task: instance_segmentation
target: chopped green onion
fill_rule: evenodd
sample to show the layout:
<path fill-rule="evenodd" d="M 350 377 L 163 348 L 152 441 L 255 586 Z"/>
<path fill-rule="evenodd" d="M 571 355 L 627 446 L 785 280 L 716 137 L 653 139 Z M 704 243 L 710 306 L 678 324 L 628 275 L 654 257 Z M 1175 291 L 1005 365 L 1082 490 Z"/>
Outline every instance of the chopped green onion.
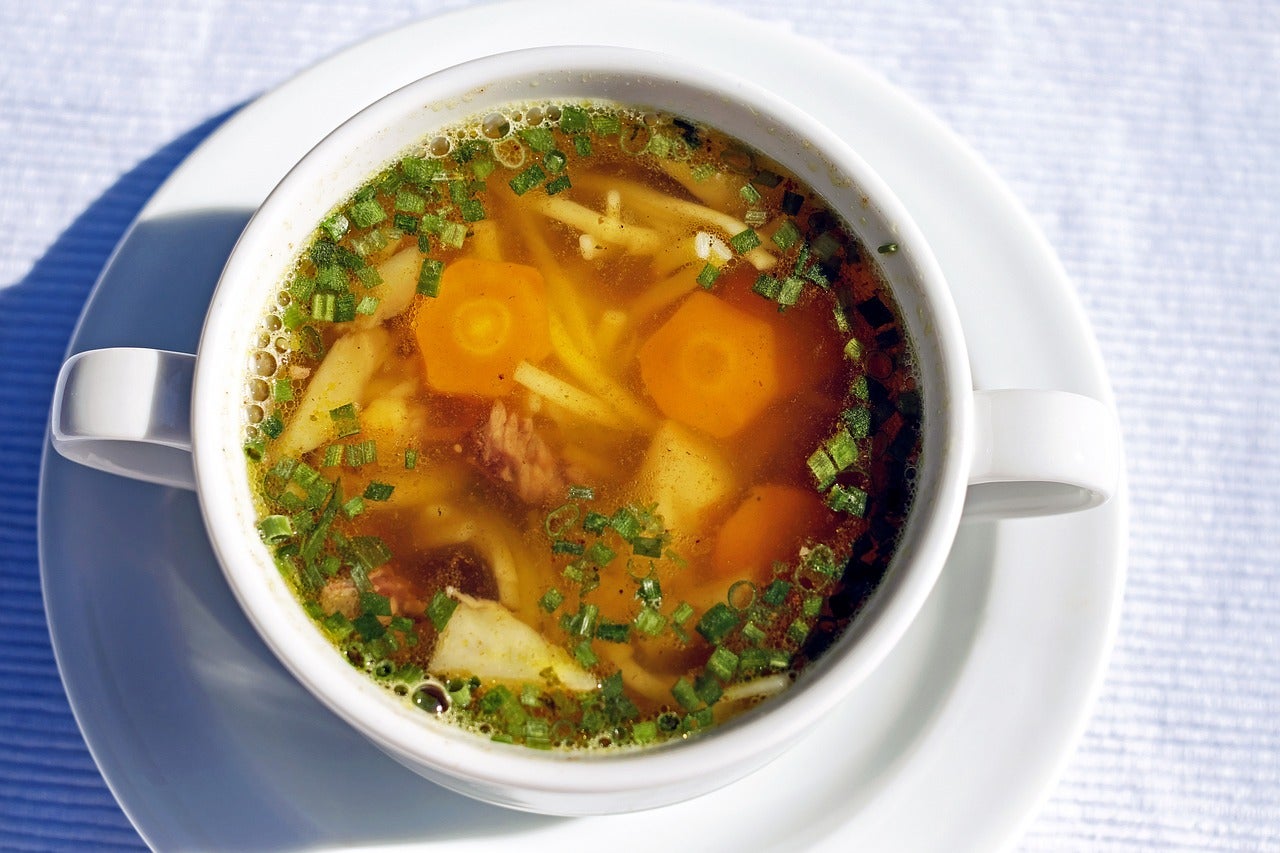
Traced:
<path fill-rule="evenodd" d="M 807 637 L 811 627 L 802 619 L 798 618 L 787 628 L 787 636 L 797 644 L 802 644 Z"/>
<path fill-rule="evenodd" d="M 857 361 L 861 360 L 864 354 L 864 348 L 861 342 L 856 338 L 850 338 L 843 349 L 845 357 L 853 361 Z"/>
<path fill-rule="evenodd" d="M 623 623 L 619 623 L 603 621 L 596 627 L 596 638 L 608 642 L 623 643 L 628 642 L 630 635 L 630 625 Z"/>
<path fill-rule="evenodd" d="M 745 184 L 740 188 L 739 193 L 740 197 L 749 205 L 756 205 L 762 200 L 762 196 L 756 188 L 749 184 Z"/>
<path fill-rule="evenodd" d="M 619 117 L 613 114 L 601 113 L 592 116 L 592 126 L 597 135 L 605 136 L 619 133 L 621 130 L 621 123 Z"/>
<path fill-rule="evenodd" d="M 804 283 L 800 278 L 793 276 L 789 276 L 782 282 L 777 295 L 776 300 L 780 306 L 787 307 L 795 305 L 803 291 Z"/>
<path fill-rule="evenodd" d="M 768 220 L 768 215 L 764 210 L 752 209 L 746 212 L 743 218 L 744 223 L 753 227 L 759 227 L 765 225 Z"/>
<path fill-rule="evenodd" d="M 578 519 L 580 510 L 577 504 L 571 503 L 566 503 L 550 511 L 543 522 L 544 530 L 551 539 L 556 540 L 560 539 Z"/>
<path fill-rule="evenodd" d="M 766 273 L 760 273 L 752 287 L 753 292 L 767 299 L 776 300 L 783 284 L 775 277 Z"/>
<path fill-rule="evenodd" d="M 377 481 L 371 481 L 362 495 L 365 499 L 382 502 L 388 500 L 394 492 L 394 486 Z"/>
<path fill-rule="evenodd" d="M 739 662 L 739 656 L 724 646 L 719 646 L 713 652 L 706 664 L 706 669 L 723 682 L 728 682 L 735 676 Z"/>
<path fill-rule="evenodd" d="M 341 239 L 347 232 L 350 226 L 350 223 L 346 216 L 339 212 L 335 212 L 321 222 L 320 228 L 334 241 Z"/>
<path fill-rule="evenodd" d="M 833 484 L 839 471 L 829 455 L 823 449 L 818 449 L 811 454 L 807 461 L 807 465 L 813 474 L 820 490 L 825 490 Z"/>
<path fill-rule="evenodd" d="M 566 540 L 557 540 L 552 542 L 551 548 L 552 554 L 569 554 L 577 556 L 583 554 L 585 549 L 583 543 Z"/>
<path fill-rule="evenodd" d="M 582 526 L 585 531 L 598 534 L 603 532 L 609 523 L 609 517 L 595 511 L 588 513 L 583 520 Z"/>
<path fill-rule="evenodd" d="M 585 558 L 595 565 L 601 567 L 607 566 L 617 555 L 615 551 L 606 545 L 603 541 L 597 540 L 586 551 Z"/>
<path fill-rule="evenodd" d="M 652 558 L 659 558 L 662 554 L 662 542 L 661 538 L 653 537 L 637 537 L 630 540 L 634 555 Z"/>
<path fill-rule="evenodd" d="M 538 601 L 539 606 L 547 613 L 552 613 L 564 602 L 564 595 L 557 588 L 553 587 L 548 589 Z"/>
<path fill-rule="evenodd" d="M 812 243 L 811 247 L 813 254 L 822 260 L 829 260 L 835 254 L 839 247 L 839 241 L 833 231 L 827 231 L 822 234 Z"/>
<path fill-rule="evenodd" d="M 281 317 L 282 324 L 291 331 L 294 331 L 305 324 L 310 317 L 304 310 L 300 308 L 295 303 L 291 303 L 285 307 Z"/>
<path fill-rule="evenodd" d="M 402 188 L 398 190 L 395 197 L 394 208 L 396 211 L 416 214 L 421 214 L 425 212 L 425 201 L 424 197 L 418 194 Z"/>
<path fill-rule="evenodd" d="M 745 639 L 754 644 L 758 644 L 764 640 L 766 636 L 765 632 L 753 622 L 748 622 L 743 628 L 741 633 Z"/>
<path fill-rule="evenodd" d="M 817 617 L 821 612 L 823 601 L 822 595 L 810 595 L 805 598 L 802 607 L 803 616 L 813 619 Z"/>
<path fill-rule="evenodd" d="M 265 418 L 259 425 L 262 432 L 269 437 L 273 439 L 278 438 L 282 433 L 284 429 L 284 424 L 279 415 L 273 412 Z"/>
<path fill-rule="evenodd" d="M 838 471 L 843 471 L 847 469 L 857 461 L 859 454 L 858 445 L 852 435 L 848 431 L 841 429 L 824 444 L 824 448 Z"/>
<path fill-rule="evenodd" d="M 376 200 L 370 199 L 353 204 L 349 210 L 351 220 L 360 228 L 368 228 L 386 219 L 386 212 Z"/>
<path fill-rule="evenodd" d="M 836 560 L 834 553 L 830 547 L 824 544 L 819 544 L 812 547 L 802 559 L 803 565 L 812 571 L 824 576 L 834 578 L 840 574 L 841 569 Z"/>
<path fill-rule="evenodd" d="M 419 273 L 416 292 L 429 297 L 438 297 L 441 279 L 444 267 L 444 262 L 434 259 L 425 259 Z"/>
<path fill-rule="evenodd" d="M 803 195 L 790 191 L 785 191 L 781 202 L 780 207 L 783 212 L 789 215 L 794 216 L 799 213 L 803 205 L 805 199 Z"/>
<path fill-rule="evenodd" d="M 288 379 L 275 379 L 272 384 L 272 398 L 274 402 L 288 402 L 294 398 L 292 381 Z"/>
<path fill-rule="evenodd" d="M 479 221 L 486 218 L 486 212 L 483 203 L 477 199 L 469 199 L 460 203 L 458 207 L 460 215 L 464 221 L 469 223 Z"/>
<path fill-rule="evenodd" d="M 331 293 L 322 293 L 316 292 L 312 298 L 311 315 L 315 318 L 320 320 L 332 322 L 334 319 L 336 311 L 336 295 Z"/>
<path fill-rule="evenodd" d="M 713 704 L 720 699 L 723 693 L 723 689 L 719 681 L 712 674 L 704 672 L 694 680 L 694 689 L 699 698 L 708 706 Z"/>
<path fill-rule="evenodd" d="M 694 611 L 693 607 L 686 602 L 681 602 L 671 614 L 672 621 L 679 625 L 684 623 L 693 615 Z"/>
<path fill-rule="evenodd" d="M 387 631 L 376 615 L 366 613 L 361 615 L 352 621 L 352 625 L 365 641 L 369 641 L 383 637 Z"/>
<path fill-rule="evenodd" d="M 383 540 L 376 536 L 359 536 L 352 538 L 349 544 L 349 556 L 352 562 L 359 566 L 367 573 L 390 561 L 392 556 L 390 551 Z M 352 575 L 355 580 L 355 571 L 353 567 Z"/>
<path fill-rule="evenodd" d="M 545 186 L 545 190 L 548 195 L 555 195 L 571 187 L 571 182 L 568 174 L 562 174 L 547 182 Z"/>
<path fill-rule="evenodd" d="M 715 175 L 718 171 L 714 166 L 704 163 L 696 166 L 691 170 L 691 175 L 696 182 L 702 182 Z"/>
<path fill-rule="evenodd" d="M 357 495 L 350 498 L 347 502 L 343 504 L 343 512 L 349 519 L 354 518 L 363 512 L 365 507 L 363 497 Z"/>
<path fill-rule="evenodd" d="M 417 217 L 410 214 L 402 213 L 396 213 L 393 217 L 393 226 L 406 234 L 417 234 L 420 228 L 421 220 Z"/>
<path fill-rule="evenodd" d="M 543 153 L 553 150 L 555 146 L 555 139 L 550 129 L 540 126 L 523 128 L 519 134 L 529 147 L 536 152 Z"/>
<path fill-rule="evenodd" d="M 467 233 L 466 227 L 460 223 L 446 222 L 442 227 L 439 237 L 442 244 L 448 247 L 457 249 L 463 246 Z"/>
<path fill-rule="evenodd" d="M 580 500 L 589 501 L 594 500 L 595 496 L 594 488 L 578 485 L 571 485 L 568 490 L 568 496 L 570 500 Z"/>
<path fill-rule="evenodd" d="M 843 305 L 836 305 L 833 310 L 833 317 L 839 332 L 846 335 L 851 332 L 851 327 Z"/>
<path fill-rule="evenodd" d="M 683 675 L 676 682 L 673 686 L 671 692 L 673 696 L 682 707 L 689 711 L 697 710 L 703 704 L 693 686 Z"/>
<path fill-rule="evenodd" d="M 355 311 L 359 315 L 368 316 L 374 314 L 380 301 L 377 297 L 366 295 L 356 304 Z"/>
<path fill-rule="evenodd" d="M 509 181 L 509 185 L 516 195 L 522 195 L 543 182 L 548 176 L 538 164 L 533 164 L 518 174 Z"/>
<path fill-rule="evenodd" d="M 722 602 L 714 605 L 703 614 L 696 627 L 697 631 L 710 643 L 717 645 L 739 625 L 739 614 Z"/>
<path fill-rule="evenodd" d="M 867 496 L 866 492 L 857 487 L 851 486 L 847 487 L 837 484 L 828 493 L 827 504 L 834 510 L 861 517 L 865 515 L 866 510 Z"/>
<path fill-rule="evenodd" d="M 472 162 L 472 171 L 477 179 L 483 181 L 494 172 L 496 168 L 496 163 L 491 159 L 486 158 L 482 159 L 478 159 Z"/>
<path fill-rule="evenodd" d="M 764 602 L 773 607 L 778 607 L 782 605 L 790 591 L 791 587 L 791 583 L 780 579 L 776 579 L 767 587 L 761 597 Z"/>
<path fill-rule="evenodd" d="M 889 242 L 878 247 L 877 251 L 881 254 L 895 254 L 898 250 L 899 247 L 897 243 L 893 242 Z"/>
<path fill-rule="evenodd" d="M 655 577 L 650 576 L 640 579 L 638 588 L 635 596 L 649 605 L 655 606 L 661 603 L 662 593 L 659 580 Z"/>
<path fill-rule="evenodd" d="M 289 517 L 281 515 L 268 515 L 259 522 L 258 527 L 264 541 L 270 544 L 274 544 L 290 538 L 294 535 L 293 525 Z"/>
<path fill-rule="evenodd" d="M 869 388 L 866 376 L 860 376 L 850 385 L 850 394 L 854 397 L 860 400 L 867 401 L 869 397 Z"/>
<path fill-rule="evenodd" d="M 442 171 L 443 165 L 439 160 L 429 160 L 417 157 L 406 157 L 400 164 L 400 169 L 408 180 L 420 186 L 428 185 L 438 177 Z"/>
<path fill-rule="evenodd" d="M 580 157 L 589 157 L 592 153 L 592 145 L 590 137 L 584 134 L 580 134 L 573 137 L 573 142 L 576 153 Z"/>
<path fill-rule="evenodd" d="M 624 539 L 629 540 L 638 535 L 641 531 L 640 520 L 629 507 L 620 507 L 614 514 L 610 520 L 610 524 Z"/>
<path fill-rule="evenodd" d="M 740 579 L 731 585 L 726 596 L 726 600 L 730 607 L 739 611 L 744 611 L 749 609 L 754 605 L 758 592 L 756 584 L 750 580 Z"/>
<path fill-rule="evenodd" d="M 587 113 L 581 108 L 574 106 L 562 106 L 559 122 L 559 128 L 566 133 L 575 133 L 587 130 L 588 124 Z"/>
<path fill-rule="evenodd" d="M 543 164 L 550 173 L 558 173 L 563 170 L 567 162 L 567 157 L 562 151 L 556 150 L 551 150 L 543 157 Z"/>
<path fill-rule="evenodd" d="M 639 610 L 633 621 L 636 629 L 650 636 L 657 636 L 666 625 L 666 617 L 651 607 L 645 606 Z"/>
<path fill-rule="evenodd" d="M 358 467 L 376 462 L 377 457 L 375 440 L 370 439 L 346 447 L 346 465 L 353 467 Z"/>
<path fill-rule="evenodd" d="M 437 590 L 426 610 L 426 614 L 438 633 L 443 631 L 453 613 L 458 605 L 458 601 L 450 596 L 442 590 Z"/>
<path fill-rule="evenodd" d="M 631 735 L 634 742 L 638 744 L 645 744 L 653 742 L 657 737 L 658 733 L 657 729 L 657 725 L 655 721 L 650 720 L 636 723 L 632 725 Z"/>
<path fill-rule="evenodd" d="M 366 266 L 356 271 L 356 275 L 360 282 L 367 288 L 372 288 L 382 284 L 383 281 L 376 267 L 370 266 Z"/>
<path fill-rule="evenodd" d="M 362 611 L 378 616 L 385 616 L 390 617 L 392 613 L 390 601 L 388 597 L 375 592 L 361 593 L 359 598 Z"/>
<path fill-rule="evenodd" d="M 416 468 L 418 456 L 418 450 L 410 448 L 412 449 L 406 449 L 404 456 L 404 468 L 407 470 L 412 470 Z"/>
<path fill-rule="evenodd" d="M 324 467 L 333 467 L 341 465 L 345 447 L 341 444 L 331 444 L 326 447 L 322 465 Z"/>
<path fill-rule="evenodd" d="M 705 289 L 710 289 L 719 276 L 720 272 L 719 268 L 710 263 L 706 263 L 696 277 L 696 282 Z"/>
<path fill-rule="evenodd" d="M 761 186 L 772 188 L 776 187 L 782 182 L 782 176 L 768 169 L 760 169 L 752 179 L 752 183 Z"/>
<path fill-rule="evenodd" d="M 802 236 L 800 231 L 793 221 L 788 219 L 783 222 L 774 233 L 771 239 L 778 248 L 784 251 L 788 249 L 798 241 Z"/>
<path fill-rule="evenodd" d="M 761 242 L 757 233 L 751 227 L 734 235 L 730 238 L 729 243 L 735 253 L 741 255 L 746 253 L 759 246 Z"/>
<path fill-rule="evenodd" d="M 350 293 L 341 293 L 336 296 L 334 305 L 333 322 L 349 322 L 355 319 L 356 314 L 354 309 L 356 305 L 354 295 Z"/>
<path fill-rule="evenodd" d="M 336 435 L 340 438 L 361 433 L 361 429 L 354 403 L 350 402 L 330 410 L 329 415 L 334 425 Z"/>
<path fill-rule="evenodd" d="M 576 660 L 585 668 L 589 668 L 595 666 L 599 661 L 598 657 L 591 648 L 591 641 L 588 639 L 581 642 L 574 648 L 573 653 Z"/>

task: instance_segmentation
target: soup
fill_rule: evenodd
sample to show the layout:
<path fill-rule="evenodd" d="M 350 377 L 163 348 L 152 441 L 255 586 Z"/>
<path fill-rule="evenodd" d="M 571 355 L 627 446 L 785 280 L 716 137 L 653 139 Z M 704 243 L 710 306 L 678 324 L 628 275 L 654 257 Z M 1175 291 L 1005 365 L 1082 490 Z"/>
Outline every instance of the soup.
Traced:
<path fill-rule="evenodd" d="M 536 748 L 619 750 L 693 736 L 785 690 L 844 631 L 882 579 L 910 507 L 920 431 L 920 406 L 909 341 L 873 257 L 896 246 L 866 247 L 796 176 L 734 139 L 684 118 L 595 102 L 514 105 L 443 132 L 372 179 L 319 224 L 263 320 L 247 383 L 247 451 L 263 540 L 314 622 L 347 660 L 410 704 L 483 736 Z"/>

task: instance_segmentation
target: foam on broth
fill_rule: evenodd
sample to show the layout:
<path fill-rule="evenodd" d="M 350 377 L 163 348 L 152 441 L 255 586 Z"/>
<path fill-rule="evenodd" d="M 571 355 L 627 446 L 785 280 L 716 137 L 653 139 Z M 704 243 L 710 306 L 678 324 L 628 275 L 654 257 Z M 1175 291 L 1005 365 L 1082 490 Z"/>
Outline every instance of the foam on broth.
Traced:
<path fill-rule="evenodd" d="M 844 224 L 796 177 L 731 137 L 677 117 L 597 102 L 513 105 L 446 131 L 374 178 L 324 220 L 265 314 L 246 382 L 246 445 L 264 537 L 304 606 L 345 659 L 417 706 L 486 736 L 539 748 L 625 748 L 691 736 L 780 692 L 846 628 L 882 578 L 911 504 L 921 414 L 910 344 L 871 256 Z"/>

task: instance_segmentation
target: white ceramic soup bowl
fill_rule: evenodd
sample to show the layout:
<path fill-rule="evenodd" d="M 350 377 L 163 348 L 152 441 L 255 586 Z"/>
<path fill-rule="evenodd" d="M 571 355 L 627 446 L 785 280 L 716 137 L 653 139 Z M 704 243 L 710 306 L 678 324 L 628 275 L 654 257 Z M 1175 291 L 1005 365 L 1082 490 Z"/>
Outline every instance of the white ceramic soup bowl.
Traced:
<path fill-rule="evenodd" d="M 69 358 L 59 379 L 50 426 L 55 448 L 71 459 L 128 476 L 197 490 L 211 542 L 235 596 L 269 648 L 316 697 L 397 761 L 444 786 L 492 803 L 538 812 L 581 815 L 639 810 L 682 801 L 728 784 L 778 756 L 859 685 L 897 641 L 920 609 L 944 564 L 962 517 L 1003 517 L 1085 509 L 1108 499 L 1118 478 L 1118 430 L 1108 410 L 1096 401 L 1058 391 L 973 391 L 963 334 L 943 275 L 912 219 L 877 175 L 822 123 L 763 89 L 671 56 L 609 47 L 553 47 L 506 53 L 446 69 L 389 94 L 333 131 L 287 175 L 256 212 L 232 253 L 211 303 L 197 356 L 133 349 L 99 350 Z M 246 379 L 261 315 L 320 220 L 373 175 L 437 130 L 508 102 L 598 98 L 685 115 L 746 141 L 805 180 L 870 248 L 894 242 L 899 250 L 875 257 L 893 290 L 917 356 L 923 411 L 923 435 L 915 501 L 886 579 L 841 639 L 778 697 L 687 741 L 612 754 L 549 752 L 495 743 L 437 720 L 380 686 L 347 663 L 301 609 L 259 536 L 243 447 Z"/>

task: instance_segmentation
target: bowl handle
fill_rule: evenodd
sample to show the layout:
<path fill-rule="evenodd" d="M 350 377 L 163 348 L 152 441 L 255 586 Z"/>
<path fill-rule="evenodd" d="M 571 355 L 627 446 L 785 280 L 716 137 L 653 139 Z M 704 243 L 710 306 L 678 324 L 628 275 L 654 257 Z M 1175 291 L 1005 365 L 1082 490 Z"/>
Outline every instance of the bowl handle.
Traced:
<path fill-rule="evenodd" d="M 81 352 L 67 359 L 59 373 L 52 404 L 50 429 L 53 448 L 67 459 L 98 469 L 136 479 L 186 489 L 196 489 L 191 453 L 191 395 L 195 356 L 187 354 L 143 348 L 112 348 Z"/>
<path fill-rule="evenodd" d="M 964 511 L 965 520 L 1038 516 L 1088 509 L 1111 499 L 1119 486 L 1121 463 L 1120 431 L 1113 411 L 1097 400 L 1065 391 L 1015 390 L 975 391 L 975 445 Z"/>

